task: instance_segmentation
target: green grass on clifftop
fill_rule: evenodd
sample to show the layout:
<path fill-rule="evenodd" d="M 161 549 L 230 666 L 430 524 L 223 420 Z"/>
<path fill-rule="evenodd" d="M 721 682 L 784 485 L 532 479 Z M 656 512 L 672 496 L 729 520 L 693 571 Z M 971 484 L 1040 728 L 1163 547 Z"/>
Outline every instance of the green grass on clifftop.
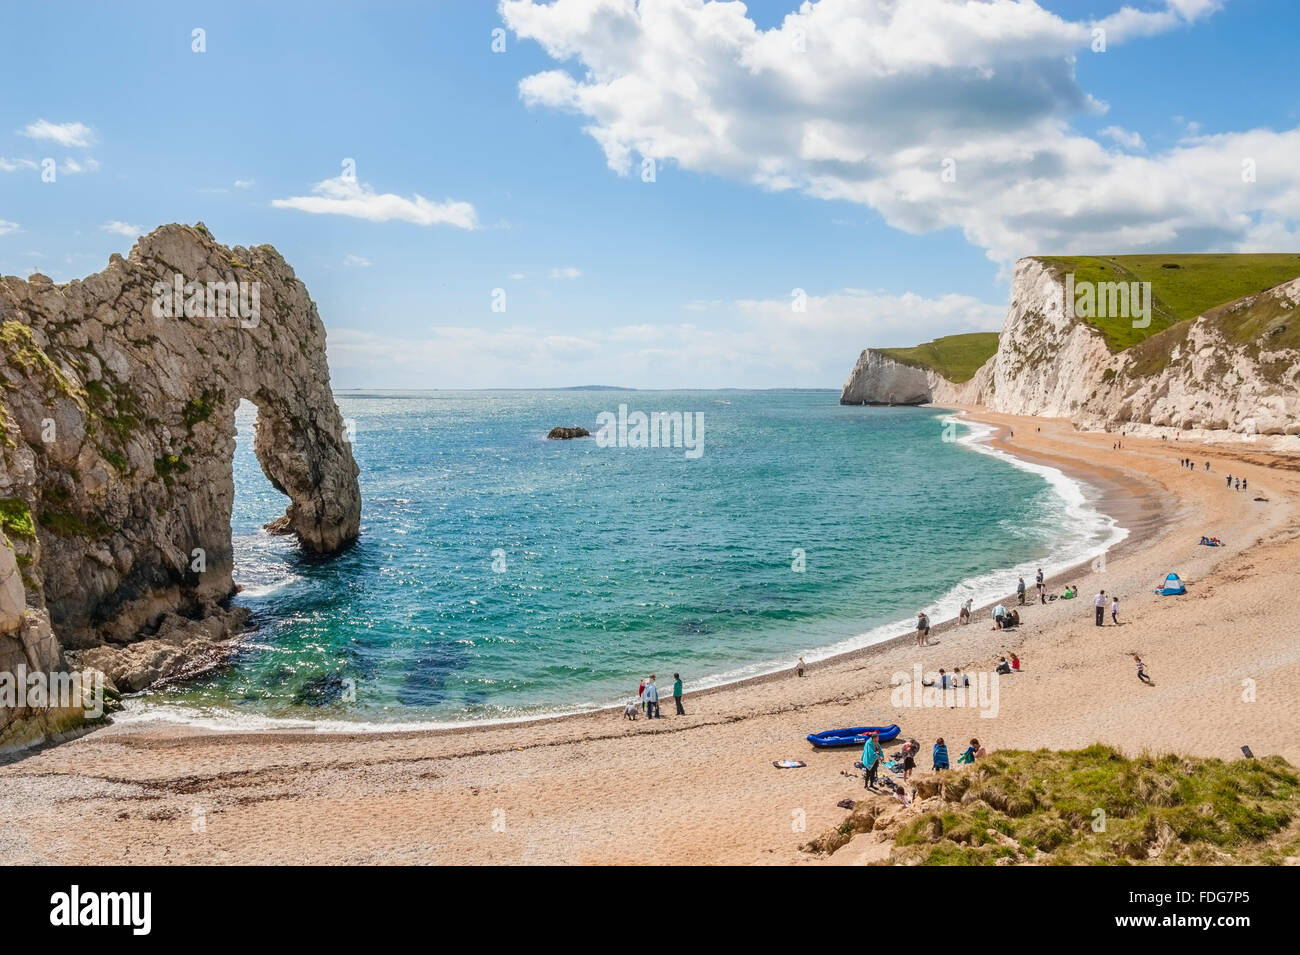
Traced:
<path fill-rule="evenodd" d="M 1279 757 L 1229 761 L 1171 755 L 1128 758 L 1107 746 L 1097 745 L 1078 751 L 997 752 L 968 770 L 948 774 L 941 808 L 926 812 L 896 832 L 894 860 L 925 864 L 995 864 L 1000 859 L 1041 864 L 1125 864 L 1144 861 L 1165 864 L 1278 864 L 1299 854 L 1300 782 L 1293 767 Z"/>
<path fill-rule="evenodd" d="M 1074 272 L 1076 282 L 1150 282 L 1154 301 L 1150 327 L 1134 329 L 1130 317 L 1086 319 L 1101 331 L 1112 351 L 1120 351 L 1180 322 L 1194 318 L 1215 307 L 1259 292 L 1300 276 L 1300 255 L 1292 253 L 1226 254 L 1169 254 L 1102 256 L 1035 257 L 1063 273 Z"/>
<path fill-rule="evenodd" d="M 921 345 L 904 348 L 878 348 L 873 350 L 886 355 L 901 363 L 933 370 L 949 381 L 959 383 L 970 380 L 984 363 L 996 353 L 998 342 L 998 332 L 960 334 L 942 337 Z"/>

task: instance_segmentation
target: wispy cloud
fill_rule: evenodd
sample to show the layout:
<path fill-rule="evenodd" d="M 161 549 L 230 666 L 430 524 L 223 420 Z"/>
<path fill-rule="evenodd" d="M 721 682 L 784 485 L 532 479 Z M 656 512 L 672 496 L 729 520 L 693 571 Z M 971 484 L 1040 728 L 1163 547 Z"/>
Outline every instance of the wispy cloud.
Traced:
<path fill-rule="evenodd" d="M 17 231 L 19 228 L 18 223 L 5 220 L 0 220 L 0 236 Z"/>
<path fill-rule="evenodd" d="M 73 175 L 98 171 L 100 165 L 98 161 L 93 158 L 87 158 L 83 161 L 79 161 L 71 158 L 67 158 L 58 167 L 58 171 L 66 175 Z"/>
<path fill-rule="evenodd" d="M 10 173 L 22 169 L 28 169 L 33 170 L 37 168 L 36 162 L 28 159 L 11 159 L 4 157 L 0 157 L 0 172 Z"/>
<path fill-rule="evenodd" d="M 92 129 L 81 122 L 53 123 L 43 119 L 39 119 L 20 130 L 20 134 L 29 138 L 53 142 L 65 147 L 87 147 L 95 141 Z"/>
<path fill-rule="evenodd" d="M 1100 135 L 1112 140 L 1122 147 L 1129 150 L 1140 150 L 1146 148 L 1142 136 L 1136 132 L 1130 131 L 1122 127 L 1112 125 L 1099 130 Z"/>
<path fill-rule="evenodd" d="M 233 187 L 237 189 L 247 189 L 255 185 L 255 179 L 239 179 L 233 182 Z"/>
<path fill-rule="evenodd" d="M 102 231 L 132 239 L 136 238 L 143 233 L 143 227 L 118 220 L 114 220 L 103 224 L 100 228 Z"/>
<path fill-rule="evenodd" d="M 563 267 L 559 268 L 552 268 L 549 273 L 550 278 L 555 279 L 571 280 L 579 277 L 583 274 L 580 269 L 573 267 Z"/>
<path fill-rule="evenodd" d="M 310 213 L 341 215 L 376 222 L 395 220 L 405 221 L 424 226 L 444 224 L 470 230 L 479 227 L 474 205 L 461 201 L 433 202 L 417 194 L 408 198 L 389 193 L 378 193 L 354 177 L 341 175 L 316 184 L 311 190 L 315 195 L 272 200 L 272 207 L 294 209 Z"/>
<path fill-rule="evenodd" d="M 372 261 L 365 257 L 348 253 L 343 260 L 343 265 L 347 267 L 369 267 L 373 265 Z"/>

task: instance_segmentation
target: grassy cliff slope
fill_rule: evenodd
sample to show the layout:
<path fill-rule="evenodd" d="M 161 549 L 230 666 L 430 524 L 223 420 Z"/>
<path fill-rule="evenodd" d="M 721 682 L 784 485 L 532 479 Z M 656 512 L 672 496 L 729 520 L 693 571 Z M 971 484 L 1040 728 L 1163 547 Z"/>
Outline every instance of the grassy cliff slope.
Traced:
<path fill-rule="evenodd" d="M 997 350 L 998 334 L 994 332 L 951 335 L 939 338 L 921 345 L 905 348 L 879 348 L 874 350 L 892 358 L 900 363 L 932 370 L 951 382 L 958 383 L 970 380 L 976 372 Z"/>
<path fill-rule="evenodd" d="M 1194 318 L 1211 309 L 1259 292 L 1300 276 L 1300 255 L 1292 253 L 1226 254 L 1170 254 L 1103 256 L 1035 257 L 1061 273 L 1074 273 L 1076 282 L 1150 282 L 1154 301 L 1150 327 L 1133 329 L 1131 319 L 1127 317 L 1085 319 L 1101 331 L 1111 351 L 1121 351 L 1183 321 Z"/>

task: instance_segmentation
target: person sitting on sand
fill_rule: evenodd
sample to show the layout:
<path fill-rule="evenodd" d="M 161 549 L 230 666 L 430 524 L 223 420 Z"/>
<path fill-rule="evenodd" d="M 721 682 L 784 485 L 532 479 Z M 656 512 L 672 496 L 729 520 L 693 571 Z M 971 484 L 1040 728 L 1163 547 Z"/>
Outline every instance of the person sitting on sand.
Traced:
<path fill-rule="evenodd" d="M 1001 657 L 995 671 L 997 674 L 1004 675 L 1009 675 L 1011 672 L 1011 667 L 1005 657 Z"/>
<path fill-rule="evenodd" d="M 953 677 L 953 687 L 969 687 L 970 683 L 968 675 L 962 674 L 960 668 L 954 668 Z"/>
<path fill-rule="evenodd" d="M 945 669 L 941 668 L 938 672 L 938 681 L 934 680 L 926 681 L 923 677 L 922 682 L 922 686 L 927 687 L 932 687 L 939 685 L 941 689 L 945 690 L 950 688 L 952 678 L 946 673 Z"/>
<path fill-rule="evenodd" d="M 1073 599 L 1077 594 L 1077 588 L 1072 584 L 1067 586 L 1060 599 Z"/>
<path fill-rule="evenodd" d="M 1019 672 L 1021 668 L 1020 661 L 1017 655 L 1013 651 L 1010 655 L 1010 664 L 1012 671 Z"/>
<path fill-rule="evenodd" d="M 1008 613 L 1004 621 L 1004 629 L 1014 627 L 1018 627 L 1021 621 L 1018 610 L 1012 608 Z"/>

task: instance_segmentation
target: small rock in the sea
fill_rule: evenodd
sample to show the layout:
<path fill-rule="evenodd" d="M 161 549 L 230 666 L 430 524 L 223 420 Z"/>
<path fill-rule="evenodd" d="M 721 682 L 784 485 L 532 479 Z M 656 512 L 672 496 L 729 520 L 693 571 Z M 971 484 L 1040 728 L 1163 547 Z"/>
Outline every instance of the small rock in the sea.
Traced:
<path fill-rule="evenodd" d="M 590 432 L 586 429 L 581 427 L 555 427 L 548 433 L 547 438 L 554 440 L 566 440 L 590 436 Z"/>

